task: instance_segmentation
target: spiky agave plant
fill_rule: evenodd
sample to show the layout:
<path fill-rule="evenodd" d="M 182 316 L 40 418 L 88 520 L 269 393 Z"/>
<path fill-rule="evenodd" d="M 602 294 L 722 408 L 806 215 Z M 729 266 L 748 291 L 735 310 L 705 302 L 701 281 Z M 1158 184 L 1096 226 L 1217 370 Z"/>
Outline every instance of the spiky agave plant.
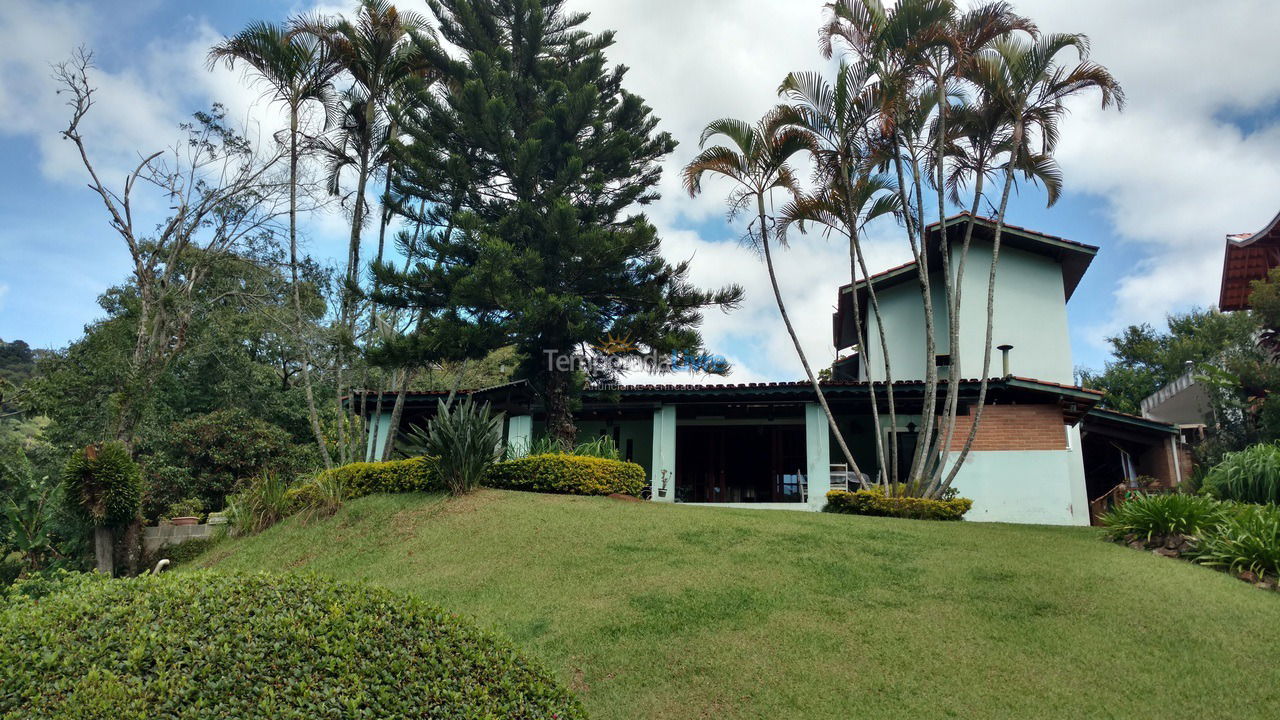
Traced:
<path fill-rule="evenodd" d="M 439 458 L 439 471 L 446 486 L 453 495 L 469 493 L 482 483 L 491 465 L 501 457 L 503 451 L 501 439 L 502 420 L 500 415 L 491 415 L 489 403 L 477 403 L 467 400 L 448 407 L 443 400 L 439 402 L 436 415 L 427 425 L 426 453 Z"/>

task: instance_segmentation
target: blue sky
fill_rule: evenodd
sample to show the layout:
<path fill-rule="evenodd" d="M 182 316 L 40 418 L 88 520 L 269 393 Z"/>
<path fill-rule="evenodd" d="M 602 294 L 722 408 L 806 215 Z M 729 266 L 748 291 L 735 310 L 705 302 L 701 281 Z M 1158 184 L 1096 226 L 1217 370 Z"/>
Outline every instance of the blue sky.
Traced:
<path fill-rule="evenodd" d="M 1280 208 L 1280 52 L 1269 33 L 1280 24 L 1280 5 L 1268 0 L 1243 0 L 1206 7 L 1196 3 L 1025 0 L 1014 4 L 1046 30 L 1089 33 L 1095 59 L 1110 67 L 1126 88 L 1130 103 L 1124 114 L 1099 112 L 1095 97 L 1080 98 L 1064 125 L 1059 157 L 1066 173 L 1066 195 L 1050 210 L 1034 190 L 1014 200 L 1010 222 L 1102 247 L 1069 307 L 1075 365 L 1097 367 L 1107 358 L 1104 337 L 1118 328 L 1216 300 L 1224 234 L 1259 230 Z M 0 337 L 47 347 L 64 346 L 100 313 L 94 299 L 128 274 L 126 252 L 106 224 L 103 208 L 83 183 L 83 172 L 58 135 L 67 117 L 47 72 L 82 42 L 97 52 L 100 105 L 88 122 L 100 164 L 115 178 L 139 151 L 159 149 L 176 137 L 175 124 L 215 100 L 269 131 L 279 114 L 235 73 L 205 71 L 203 57 L 210 43 L 255 19 L 277 20 L 318 5 L 305 2 L 43 2 L 8 0 L 0 6 L 0 312 Z M 632 67 L 628 86 L 646 98 L 681 145 L 667 164 L 663 199 L 648 211 L 663 232 L 665 253 L 673 260 L 693 257 L 693 278 L 706 286 L 738 281 L 748 289 L 747 304 L 733 315 L 709 314 L 704 328 L 708 342 L 736 364 L 735 381 L 795 379 L 801 371 L 781 329 L 761 261 L 735 242 L 742 229 L 726 224 L 718 185 L 696 200 L 680 194 L 675 171 L 696 151 L 697 130 L 718 116 L 756 117 L 775 101 L 773 90 L 786 71 L 821 68 L 815 43 L 821 0 L 617 0 L 601 4 L 580 0 L 576 7 L 592 11 L 591 28 L 619 31 L 612 59 Z M 777 259 L 783 288 L 815 365 L 830 360 L 829 320 L 837 285 L 848 280 L 844 248 L 816 237 L 803 239 Z M 343 251 L 343 217 L 333 212 L 313 218 L 305 227 L 308 252 L 334 263 Z M 901 235 L 888 225 L 874 231 L 869 256 L 881 268 L 907 259 Z M 346 4 L 329 1 L 323 11 L 344 11 Z"/>

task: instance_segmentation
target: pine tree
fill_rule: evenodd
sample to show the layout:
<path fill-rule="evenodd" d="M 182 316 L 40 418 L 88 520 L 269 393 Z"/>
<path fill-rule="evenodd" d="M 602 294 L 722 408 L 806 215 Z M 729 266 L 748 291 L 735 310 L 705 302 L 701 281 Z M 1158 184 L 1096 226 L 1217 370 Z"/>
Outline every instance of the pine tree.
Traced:
<path fill-rule="evenodd" d="M 516 345 L 523 357 L 522 376 L 528 378 L 545 403 L 548 434 L 565 445 L 574 440 L 573 406 L 585 374 L 555 359 L 580 352 L 610 336 L 633 346 L 619 355 L 701 353 L 703 342 L 697 330 L 705 307 L 732 308 L 743 294 L 737 285 L 706 292 L 688 282 L 688 262 L 671 264 L 662 258 L 657 230 L 637 208 L 656 200 L 661 160 L 676 146 L 641 98 L 623 89 L 626 67 L 608 67 L 604 51 L 613 44 L 613 33 L 591 34 L 581 28 L 588 15 L 565 12 L 563 0 L 435 0 L 432 4 L 445 45 L 424 34 L 416 38 L 423 54 L 443 75 L 434 92 L 424 90 L 401 119 L 410 139 L 398 148 L 396 189 L 401 211 L 425 227 L 411 252 L 423 260 L 407 272 L 379 268 L 388 295 L 416 294 L 433 299 L 449 320 L 480 325 L 479 332 L 500 327 L 500 343 Z"/>

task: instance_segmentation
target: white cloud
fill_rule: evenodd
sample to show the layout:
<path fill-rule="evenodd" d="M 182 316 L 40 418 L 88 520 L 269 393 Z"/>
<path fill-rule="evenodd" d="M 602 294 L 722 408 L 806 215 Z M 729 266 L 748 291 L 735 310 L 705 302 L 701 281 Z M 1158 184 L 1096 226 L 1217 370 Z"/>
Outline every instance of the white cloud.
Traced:
<path fill-rule="evenodd" d="M 4 283 L 0 283 L 0 311 L 5 310 L 7 296 L 10 290 L 10 286 Z"/>
<path fill-rule="evenodd" d="M 1068 189 L 1093 193 L 1103 200 L 1117 239 L 1134 247 L 1144 258 L 1115 286 L 1112 310 L 1089 330 L 1095 342 L 1124 325 L 1144 321 L 1158 322 L 1172 309 L 1216 303 L 1225 234 L 1257 230 L 1280 209 L 1276 189 L 1280 185 L 1280 118 L 1275 109 L 1280 100 L 1280 49 L 1271 35 L 1280 21 L 1280 6 L 1269 0 L 1255 0 L 1218 4 L 1207 15 L 1202 5 L 1153 1 L 1119 3 L 1097 0 L 1069 3 L 1023 0 L 1017 7 L 1037 20 L 1043 30 L 1086 32 L 1092 39 L 1093 58 L 1109 68 L 1125 88 L 1129 105 L 1123 113 L 1099 111 L 1096 95 L 1079 99 L 1064 125 L 1059 158 L 1065 170 Z M 1223 118 L 1252 113 L 1252 126 L 1244 130 Z"/>

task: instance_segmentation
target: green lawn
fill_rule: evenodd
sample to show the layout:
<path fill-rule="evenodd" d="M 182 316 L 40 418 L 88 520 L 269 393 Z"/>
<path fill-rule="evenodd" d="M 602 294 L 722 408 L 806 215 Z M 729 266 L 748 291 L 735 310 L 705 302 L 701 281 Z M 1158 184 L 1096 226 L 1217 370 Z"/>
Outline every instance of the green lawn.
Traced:
<path fill-rule="evenodd" d="M 1274 717 L 1280 696 L 1280 596 L 1250 587 L 1221 573 L 1105 543 L 1093 529 L 909 521 L 793 512 L 730 510 L 484 490 L 459 501 L 424 495 L 376 496 L 349 503 L 336 517 L 304 527 L 290 521 L 253 538 L 223 542 L 197 563 L 220 568 L 314 571 L 343 579 L 362 579 L 425 598 L 505 634 L 556 670 L 598 718 L 661 718 L 1036 717 L 1111 718 Z"/>

